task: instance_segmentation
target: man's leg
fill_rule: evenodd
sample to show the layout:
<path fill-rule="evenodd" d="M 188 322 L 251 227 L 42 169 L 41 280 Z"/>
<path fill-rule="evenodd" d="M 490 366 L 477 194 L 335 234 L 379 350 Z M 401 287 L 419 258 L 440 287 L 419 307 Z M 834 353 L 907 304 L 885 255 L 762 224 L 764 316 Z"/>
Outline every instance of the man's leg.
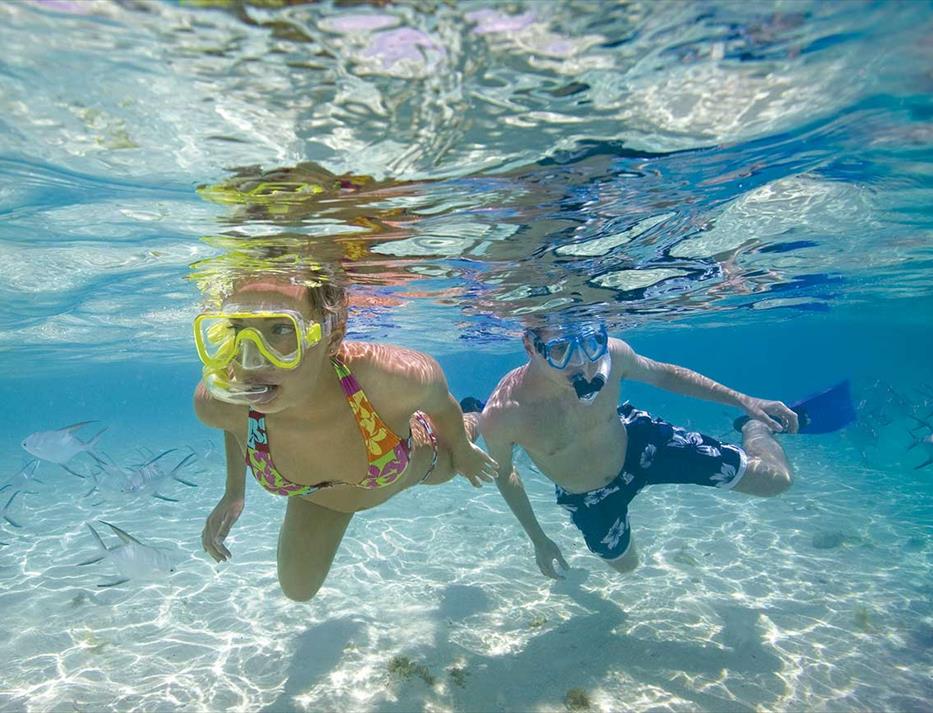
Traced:
<path fill-rule="evenodd" d="M 613 560 L 606 560 L 607 564 L 613 569 L 620 573 L 625 574 L 630 572 L 636 569 L 639 563 L 638 555 L 633 541 L 630 539 L 627 551 L 620 557 Z"/>
<path fill-rule="evenodd" d="M 744 447 L 740 448 L 700 433 L 688 431 L 631 408 L 627 413 L 620 412 L 627 429 L 629 440 L 625 469 L 644 485 L 661 484 L 691 484 L 716 487 L 761 496 L 774 496 L 787 489 L 792 481 L 791 472 L 782 449 L 764 423 L 750 419 L 743 427 Z"/>
<path fill-rule="evenodd" d="M 746 422 L 742 429 L 743 439 L 743 447 L 747 456 L 747 465 L 745 474 L 734 487 L 736 491 L 758 496 L 767 497 L 776 495 L 788 489 L 792 482 L 792 474 L 783 450 L 768 427 L 763 423 L 753 419 Z"/>
<path fill-rule="evenodd" d="M 612 568 L 621 573 L 631 572 L 638 566 L 638 554 L 632 541 L 627 506 L 638 490 L 620 476 L 604 487 L 584 493 L 570 493 L 557 486 L 557 503 L 570 512 L 572 522 L 582 534 L 589 550 L 602 559 Z"/>

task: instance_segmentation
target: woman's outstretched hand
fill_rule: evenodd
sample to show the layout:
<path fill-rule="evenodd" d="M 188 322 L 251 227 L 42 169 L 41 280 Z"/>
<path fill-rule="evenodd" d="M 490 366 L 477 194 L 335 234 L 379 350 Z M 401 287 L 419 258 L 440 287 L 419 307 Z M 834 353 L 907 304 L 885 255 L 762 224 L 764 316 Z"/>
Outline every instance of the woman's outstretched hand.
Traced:
<path fill-rule="evenodd" d="M 452 461 L 453 469 L 467 478 L 474 487 L 481 487 L 483 482 L 492 482 L 496 479 L 499 467 L 496 461 L 483 450 L 471 442 L 468 447 L 452 454 Z"/>
<path fill-rule="evenodd" d="M 202 544 L 205 551 L 217 562 L 221 562 L 231 558 L 231 553 L 223 543 L 229 533 L 232 526 L 238 519 L 243 510 L 245 501 L 243 496 L 232 496 L 225 494 L 208 517 L 202 532 Z"/>

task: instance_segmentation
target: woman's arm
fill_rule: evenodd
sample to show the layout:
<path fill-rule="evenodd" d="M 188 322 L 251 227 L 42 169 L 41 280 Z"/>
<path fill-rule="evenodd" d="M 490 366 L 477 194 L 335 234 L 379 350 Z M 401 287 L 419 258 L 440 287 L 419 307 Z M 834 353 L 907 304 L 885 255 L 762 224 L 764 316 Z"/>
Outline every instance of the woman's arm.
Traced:
<path fill-rule="evenodd" d="M 405 364 L 400 373 L 406 385 L 396 390 L 407 405 L 408 415 L 420 410 L 430 418 L 439 438 L 450 451 L 454 470 L 465 476 L 477 488 L 484 482 L 492 482 L 496 477 L 498 466 L 488 454 L 472 442 L 464 424 L 463 414 L 458 403 L 450 393 L 444 372 L 435 359 L 424 353 L 398 348 L 391 362 Z"/>
<path fill-rule="evenodd" d="M 236 435 L 236 417 L 240 416 L 241 409 L 218 401 L 212 397 L 202 382 L 198 383 L 194 396 L 194 408 L 196 416 L 206 426 L 224 431 L 226 463 L 226 493 L 243 497 L 245 492 L 245 464 L 244 453 Z"/>
<path fill-rule="evenodd" d="M 203 384 L 199 383 L 195 391 L 194 402 L 195 413 L 201 422 L 210 427 L 224 430 L 226 465 L 226 485 L 224 494 L 209 516 L 202 531 L 202 547 L 217 563 L 231 558 L 231 554 L 224 541 L 233 525 L 239 517 L 245 505 L 245 474 L 246 468 L 242 450 L 236 435 L 229 427 L 234 427 L 227 404 L 220 404 L 210 396 Z"/>
<path fill-rule="evenodd" d="M 435 359 L 424 353 L 393 345 L 378 345 L 366 343 L 344 343 L 345 354 L 352 360 L 351 369 L 356 372 L 366 391 L 375 404 L 392 404 L 394 413 L 408 421 L 416 411 L 422 411 L 429 417 L 440 440 L 450 451 L 454 470 L 464 475 L 478 488 L 483 481 L 491 482 L 495 478 L 497 467 L 494 461 L 481 449 L 472 443 L 464 425 L 463 415 L 458 403 L 449 392 L 447 381 L 442 369 Z"/>
<path fill-rule="evenodd" d="M 449 392 L 446 380 L 439 366 L 434 362 L 436 371 L 424 386 L 420 408 L 430 417 L 440 438 L 450 450 L 454 470 L 466 476 L 474 486 L 480 487 L 483 482 L 491 482 L 497 477 L 498 465 L 484 450 L 472 443 L 464 425 L 463 414 L 457 402 Z"/>
<path fill-rule="evenodd" d="M 226 430 L 224 434 L 226 462 L 226 476 L 225 495 L 243 499 L 245 495 L 245 486 L 246 466 L 243 452 L 235 435 Z"/>

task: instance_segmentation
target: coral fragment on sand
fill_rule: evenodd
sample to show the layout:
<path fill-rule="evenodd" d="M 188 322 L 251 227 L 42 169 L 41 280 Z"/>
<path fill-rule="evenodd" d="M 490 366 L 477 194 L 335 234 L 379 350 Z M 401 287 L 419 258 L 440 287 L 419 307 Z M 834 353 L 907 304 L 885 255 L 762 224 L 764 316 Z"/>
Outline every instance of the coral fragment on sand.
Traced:
<path fill-rule="evenodd" d="M 578 711 L 589 710 L 591 707 L 591 702 L 586 692 L 580 688 L 573 688 L 568 690 L 564 698 L 564 704 L 569 711 Z"/>
<path fill-rule="evenodd" d="M 466 683 L 466 677 L 470 674 L 464 667 L 458 666 L 453 666 L 448 669 L 449 676 L 456 686 L 464 688 Z"/>
<path fill-rule="evenodd" d="M 387 667 L 390 674 L 396 677 L 404 680 L 408 680 L 415 676 L 419 677 L 427 684 L 433 686 L 436 680 L 427 667 L 420 663 L 416 663 L 406 656 L 402 655 L 395 655 L 388 663 Z"/>

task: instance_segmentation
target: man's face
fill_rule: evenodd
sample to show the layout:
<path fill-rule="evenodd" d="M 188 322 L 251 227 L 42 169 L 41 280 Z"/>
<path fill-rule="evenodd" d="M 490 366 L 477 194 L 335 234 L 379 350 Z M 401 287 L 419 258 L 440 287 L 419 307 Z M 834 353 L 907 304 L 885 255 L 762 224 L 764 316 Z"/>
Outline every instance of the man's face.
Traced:
<path fill-rule="evenodd" d="M 598 323 L 584 323 L 560 328 L 543 328 L 530 333 L 532 345 L 536 353 L 541 356 L 550 367 L 561 371 L 585 369 L 588 364 L 597 363 L 608 351 L 608 335 L 605 325 Z"/>
<path fill-rule="evenodd" d="M 547 365 L 548 371 L 556 380 L 569 386 L 583 403 L 590 404 L 608 380 L 611 361 L 608 352 L 608 335 L 605 325 L 598 323 L 584 323 L 561 328 L 545 328 L 530 333 L 530 343 L 535 355 Z"/>

